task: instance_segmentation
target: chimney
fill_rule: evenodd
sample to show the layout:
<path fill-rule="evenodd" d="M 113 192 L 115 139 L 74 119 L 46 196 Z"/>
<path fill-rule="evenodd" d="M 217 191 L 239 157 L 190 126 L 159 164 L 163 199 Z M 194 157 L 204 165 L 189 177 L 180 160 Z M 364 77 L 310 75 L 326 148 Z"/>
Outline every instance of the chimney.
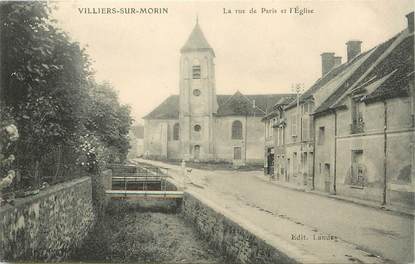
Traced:
<path fill-rule="evenodd" d="M 408 27 L 408 29 L 410 33 L 414 32 L 414 12 L 412 12 L 406 15 Z"/>
<path fill-rule="evenodd" d="M 335 56 L 334 59 L 334 67 L 336 67 L 342 64 L 342 57 L 340 56 Z"/>
<path fill-rule="evenodd" d="M 347 61 L 349 62 L 359 54 L 361 53 L 361 45 L 362 41 L 356 40 L 351 40 L 346 43 L 347 49 Z"/>
<path fill-rule="evenodd" d="M 322 64 L 322 76 L 323 76 L 329 72 L 334 66 L 334 53 L 332 52 L 325 52 L 321 54 Z"/>

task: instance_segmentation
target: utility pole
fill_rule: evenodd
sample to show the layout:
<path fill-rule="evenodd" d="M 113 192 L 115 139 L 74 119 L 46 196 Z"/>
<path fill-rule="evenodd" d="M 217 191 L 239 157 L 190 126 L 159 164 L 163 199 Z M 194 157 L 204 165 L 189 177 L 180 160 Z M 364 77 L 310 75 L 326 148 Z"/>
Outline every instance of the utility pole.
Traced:
<path fill-rule="evenodd" d="M 293 159 L 293 165 L 294 167 L 294 161 L 296 165 L 295 172 L 293 166 L 293 172 L 297 173 L 297 177 L 298 177 L 300 172 L 300 167 L 301 169 L 302 167 L 301 172 L 303 172 L 303 160 L 302 145 L 301 140 L 302 142 L 302 119 L 300 116 L 300 97 L 303 90 L 303 84 L 299 83 L 294 83 L 296 84 L 292 84 L 292 89 L 296 94 L 296 99 L 297 107 L 296 112 L 296 117 L 294 121 L 296 122 L 296 130 L 298 131 L 295 131 L 300 144 L 299 146 L 300 148 L 299 150 L 295 161 Z M 301 180 L 304 177 L 300 177 Z M 298 178 L 297 179 L 298 182 Z"/>
<path fill-rule="evenodd" d="M 297 124 L 296 128 L 300 127 L 300 142 L 301 140 L 301 130 L 302 132 L 301 126 L 302 122 L 300 122 L 300 126 L 299 127 L 298 125 L 298 122 L 300 118 L 300 97 L 304 89 L 304 84 L 298 83 L 294 83 L 296 84 L 292 84 L 292 89 L 296 94 L 297 112 L 297 116 L 296 120 Z"/>

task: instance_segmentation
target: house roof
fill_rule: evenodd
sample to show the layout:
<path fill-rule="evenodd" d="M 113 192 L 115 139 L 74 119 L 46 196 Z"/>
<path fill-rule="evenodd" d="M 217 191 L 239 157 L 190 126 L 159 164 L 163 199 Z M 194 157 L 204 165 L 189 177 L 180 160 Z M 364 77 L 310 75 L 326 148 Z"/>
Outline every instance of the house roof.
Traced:
<path fill-rule="evenodd" d="M 316 92 L 320 89 L 327 83 L 347 68 L 347 64 L 345 63 L 334 68 L 319 79 L 308 89 L 300 96 L 299 100 L 300 104 L 305 102 L 308 99 Z M 285 107 L 286 110 L 290 109 L 296 106 L 296 101 L 297 100 L 293 101 Z"/>
<path fill-rule="evenodd" d="M 196 51 L 201 51 L 206 50 L 211 51 L 214 55 L 214 52 L 212 48 L 207 41 L 199 25 L 199 23 L 196 23 L 196 24 L 184 46 L 181 48 L 181 52 Z"/>
<path fill-rule="evenodd" d="M 365 60 L 359 68 L 349 79 L 346 83 L 342 85 L 323 102 L 314 112 L 314 114 L 321 114 L 335 108 L 343 105 L 343 100 L 340 100 L 348 93 L 354 91 L 360 90 L 365 87 L 368 88 L 368 94 L 362 99 L 368 102 L 372 102 L 384 98 L 390 98 L 398 96 L 408 96 L 408 84 L 413 77 L 410 73 L 414 71 L 413 61 L 414 57 L 414 37 L 413 33 L 409 35 L 404 31 L 384 42 L 372 49 L 370 56 Z M 406 37 L 401 34 L 406 34 Z"/>
<path fill-rule="evenodd" d="M 272 111 L 275 104 L 282 101 L 288 100 L 294 96 L 293 94 L 266 94 L 244 95 L 238 91 L 232 95 L 217 95 L 218 108 L 216 116 L 238 116 L 242 115 L 255 116 L 263 116 Z M 146 119 L 179 119 L 179 95 L 171 95 L 152 111 L 143 118 Z"/>
<path fill-rule="evenodd" d="M 284 97 L 277 101 L 272 108 L 272 111 L 270 112 L 265 116 L 264 116 L 262 120 L 266 120 L 274 117 L 278 115 L 279 113 L 279 109 L 277 108 L 282 108 L 287 105 L 294 101 L 296 101 L 296 96 L 295 94 L 291 94 Z"/>
<path fill-rule="evenodd" d="M 357 86 L 365 86 L 388 75 L 392 75 L 387 79 L 373 91 L 366 96 L 364 100 L 367 102 L 372 102 L 380 99 L 407 96 L 409 95 L 409 83 L 413 82 L 414 74 L 414 34 L 410 34 L 403 39 L 387 56 L 387 57 L 380 62 Z"/>

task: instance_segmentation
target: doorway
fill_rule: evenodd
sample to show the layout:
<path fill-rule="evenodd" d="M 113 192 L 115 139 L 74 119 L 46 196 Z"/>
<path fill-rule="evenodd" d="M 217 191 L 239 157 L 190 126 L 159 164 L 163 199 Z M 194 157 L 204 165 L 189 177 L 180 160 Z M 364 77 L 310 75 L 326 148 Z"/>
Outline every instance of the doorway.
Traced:
<path fill-rule="evenodd" d="M 234 160 L 239 161 L 241 160 L 242 153 L 241 152 L 241 147 L 234 147 Z"/>
<path fill-rule="evenodd" d="M 195 160 L 199 160 L 200 154 L 200 145 L 195 145 L 194 148 L 194 158 Z"/>
<path fill-rule="evenodd" d="M 326 163 L 324 165 L 324 169 L 323 173 L 325 181 L 325 192 L 329 193 L 331 188 L 331 184 L 330 169 L 330 164 Z"/>
<path fill-rule="evenodd" d="M 270 175 L 274 175 L 274 149 L 272 148 L 268 148 L 267 155 L 267 174 Z"/>

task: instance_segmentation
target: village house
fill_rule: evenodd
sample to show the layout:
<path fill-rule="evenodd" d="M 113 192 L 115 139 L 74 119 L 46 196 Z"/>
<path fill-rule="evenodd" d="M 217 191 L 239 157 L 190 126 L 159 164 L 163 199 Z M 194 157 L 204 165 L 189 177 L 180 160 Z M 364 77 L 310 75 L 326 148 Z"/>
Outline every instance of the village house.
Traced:
<path fill-rule="evenodd" d="M 281 99 L 274 105 L 272 111 L 268 114 L 262 119 L 265 125 L 265 157 L 264 170 L 265 174 L 269 175 L 273 178 L 277 177 L 277 181 L 281 175 L 285 175 L 284 171 L 285 169 L 285 150 L 284 146 L 285 138 L 285 118 L 283 108 L 296 98 L 294 94 Z"/>
<path fill-rule="evenodd" d="M 298 98 L 284 107 L 278 107 L 264 118 L 265 130 L 269 130 L 268 125 L 274 123 L 274 156 L 273 171 L 265 169 L 266 174 L 275 174 L 275 179 L 281 184 L 346 196 L 404 206 L 414 204 L 414 109 L 414 71 L 413 66 L 414 54 L 413 12 L 407 15 L 409 27 L 389 40 L 365 52 L 361 53 L 361 41 L 354 40 L 347 42 L 347 61 L 341 65 L 340 58 L 331 53 L 322 53 L 322 77 Z M 269 142 L 265 147 L 265 155 L 272 146 Z"/>
<path fill-rule="evenodd" d="M 341 63 L 341 58 L 330 52 L 321 53 L 322 67 L 322 77 L 319 79 L 308 89 L 296 99 L 290 101 L 288 104 L 282 105 L 276 111 L 282 118 L 274 124 L 274 133 L 277 140 L 275 144 L 279 149 L 280 154 L 276 155 L 275 164 L 276 177 L 282 183 L 298 187 L 306 187 L 312 190 L 313 182 L 314 145 L 313 122 L 311 114 L 331 93 L 335 89 L 339 83 L 333 80 L 343 80 L 344 76 L 341 74 L 347 65 Z M 351 41 L 347 44 L 350 52 L 358 54 L 359 41 Z"/>
<path fill-rule="evenodd" d="M 398 34 L 387 41 L 373 48 L 360 58 L 364 61 L 358 73 L 353 74 L 351 79 L 344 85 L 340 86 L 313 114 L 315 122 L 315 132 L 317 144 L 315 150 L 315 189 L 335 193 L 339 195 L 358 198 L 398 206 L 414 206 L 414 143 L 415 139 L 414 118 L 414 30 L 413 12 L 407 15 L 408 27 Z"/>
<path fill-rule="evenodd" d="M 173 95 L 169 97 L 145 117 L 144 134 L 144 142 L 145 156 L 149 158 L 161 159 L 207 161 L 225 161 L 240 165 L 247 163 L 263 164 L 264 160 L 263 148 L 265 137 L 262 127 L 261 119 L 268 113 L 272 111 L 272 107 L 280 100 L 291 95 L 287 94 L 244 95 L 238 91 L 232 95 L 216 95 L 214 51 L 206 39 L 198 23 L 197 22 L 187 41 L 181 50 L 179 95 Z"/>

